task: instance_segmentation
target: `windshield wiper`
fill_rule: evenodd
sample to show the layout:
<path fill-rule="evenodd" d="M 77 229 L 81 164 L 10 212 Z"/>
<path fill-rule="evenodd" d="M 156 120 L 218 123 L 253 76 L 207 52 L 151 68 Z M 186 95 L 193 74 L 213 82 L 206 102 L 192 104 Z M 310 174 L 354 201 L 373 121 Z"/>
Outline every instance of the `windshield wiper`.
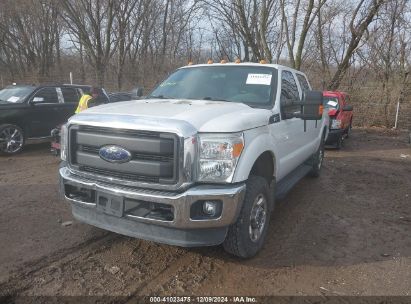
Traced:
<path fill-rule="evenodd" d="M 223 101 L 227 102 L 229 100 L 221 99 L 217 99 L 210 97 L 207 96 L 207 97 L 202 98 L 202 100 L 206 100 L 217 101 Z"/>
<path fill-rule="evenodd" d="M 160 99 L 173 99 L 175 98 L 165 96 L 163 95 L 151 95 L 146 97 L 148 98 L 146 99 L 151 99 L 155 98 Z"/>

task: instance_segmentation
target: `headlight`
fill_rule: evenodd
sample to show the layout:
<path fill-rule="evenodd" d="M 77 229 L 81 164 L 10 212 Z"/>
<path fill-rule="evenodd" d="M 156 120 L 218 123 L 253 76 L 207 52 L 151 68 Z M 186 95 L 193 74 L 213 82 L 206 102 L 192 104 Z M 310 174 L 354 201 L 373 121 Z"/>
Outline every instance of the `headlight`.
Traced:
<path fill-rule="evenodd" d="M 333 119 L 331 125 L 331 129 L 340 129 L 341 127 L 341 120 Z"/>
<path fill-rule="evenodd" d="M 60 132 L 60 152 L 61 160 L 65 161 L 67 160 L 67 156 L 68 146 L 67 148 L 68 142 L 68 132 L 67 125 L 65 124 L 63 125 L 62 126 Z"/>
<path fill-rule="evenodd" d="M 237 134 L 200 134 L 199 139 L 199 171 L 198 180 L 204 182 L 204 181 L 211 182 L 231 182 L 239 158 L 244 146 L 243 134 L 235 133 Z"/>

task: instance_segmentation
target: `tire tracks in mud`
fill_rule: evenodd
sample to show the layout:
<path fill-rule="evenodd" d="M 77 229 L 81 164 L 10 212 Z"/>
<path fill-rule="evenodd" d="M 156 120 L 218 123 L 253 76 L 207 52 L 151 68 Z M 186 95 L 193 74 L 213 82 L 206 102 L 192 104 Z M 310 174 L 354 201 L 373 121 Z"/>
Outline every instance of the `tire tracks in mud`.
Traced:
<path fill-rule="evenodd" d="M 212 258 L 202 256 L 198 253 L 188 251 L 166 268 L 156 274 L 150 279 L 136 286 L 135 287 L 135 291 L 130 297 L 127 303 L 132 303 L 134 298 L 138 296 L 147 295 L 170 294 L 183 294 L 199 286 L 208 276 L 212 274 L 215 268 Z"/>
<path fill-rule="evenodd" d="M 212 257 L 204 256 L 194 250 L 161 245 L 150 242 L 123 237 L 113 233 L 108 233 L 67 249 L 59 251 L 49 256 L 26 263 L 18 268 L 7 281 L 0 283 L 0 296 L 35 295 L 102 295 L 106 294 L 122 296 L 127 296 L 127 301 L 137 296 L 167 292 L 172 294 L 198 287 L 215 269 Z"/>
<path fill-rule="evenodd" d="M 90 246 L 96 246 L 101 243 L 102 243 L 112 240 L 114 236 L 107 233 L 106 234 L 89 239 L 72 247 L 60 250 L 48 256 L 39 258 L 33 261 L 27 262 L 22 265 L 12 273 L 8 280 L 0 282 L 0 296 L 8 294 L 14 295 L 23 292 L 31 287 L 31 281 L 30 277 L 34 276 L 46 268 L 54 264 L 64 260 L 68 262 L 73 261 L 81 255 L 81 251 L 88 248 Z"/>

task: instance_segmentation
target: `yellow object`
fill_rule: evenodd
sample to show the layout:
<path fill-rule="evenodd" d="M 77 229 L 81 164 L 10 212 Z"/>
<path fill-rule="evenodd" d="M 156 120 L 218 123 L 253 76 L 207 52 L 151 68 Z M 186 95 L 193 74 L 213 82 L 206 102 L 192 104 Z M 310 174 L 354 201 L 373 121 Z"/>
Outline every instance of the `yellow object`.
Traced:
<path fill-rule="evenodd" d="M 194 62 L 190 61 L 189 60 L 188 65 L 193 65 L 193 63 Z"/>
<path fill-rule="evenodd" d="M 78 106 L 75 112 L 75 114 L 77 114 L 87 109 L 88 109 L 88 103 L 92 98 L 93 97 L 87 94 L 84 94 L 81 98 L 79 102 Z"/>
<path fill-rule="evenodd" d="M 213 64 L 213 60 L 209 59 L 207 63 L 208 64 Z"/>
<path fill-rule="evenodd" d="M 238 57 L 235 61 L 236 65 L 237 64 L 241 63 L 241 61 Z"/>
<path fill-rule="evenodd" d="M 238 157 L 240 156 L 243 149 L 244 145 L 243 143 L 235 143 L 233 149 L 233 157 Z"/>
<path fill-rule="evenodd" d="M 266 64 L 266 62 L 263 58 L 261 61 L 260 59 L 260 64 Z"/>
<path fill-rule="evenodd" d="M 223 59 L 223 60 L 220 61 L 221 64 L 225 64 L 227 61 Z"/>
<path fill-rule="evenodd" d="M 319 107 L 319 115 L 322 115 L 323 113 L 324 107 L 325 106 L 321 105 Z"/>

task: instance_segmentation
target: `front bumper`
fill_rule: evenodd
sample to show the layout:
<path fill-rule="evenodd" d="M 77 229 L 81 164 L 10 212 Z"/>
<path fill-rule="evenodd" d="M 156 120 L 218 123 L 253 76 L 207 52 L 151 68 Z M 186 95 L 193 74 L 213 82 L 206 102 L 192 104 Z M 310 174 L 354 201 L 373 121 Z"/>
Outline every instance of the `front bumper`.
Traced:
<path fill-rule="evenodd" d="M 63 166 L 60 170 L 60 182 L 61 192 L 67 200 L 71 202 L 73 215 L 77 220 L 108 230 L 130 236 L 162 243 L 181 246 L 204 246 L 221 244 L 224 240 L 227 232 L 228 226 L 236 221 L 241 208 L 245 192 L 245 184 L 227 185 L 201 185 L 192 187 L 181 193 L 149 190 L 118 186 L 84 178 L 77 175 L 68 168 Z M 84 201 L 67 195 L 67 186 L 74 187 L 105 195 L 114 199 L 140 201 L 163 204 L 171 206 L 173 211 L 173 219 L 168 221 L 137 216 L 125 213 L 120 216 L 105 213 L 98 208 L 97 199 Z M 191 208 L 194 203 L 206 200 L 216 200 L 221 202 L 222 206 L 221 214 L 218 218 L 206 219 L 192 219 L 190 213 Z"/>
<path fill-rule="evenodd" d="M 344 132 L 344 130 L 342 129 L 330 129 L 328 135 L 327 139 L 325 143 L 327 145 L 329 145 L 337 143 L 340 137 L 343 136 Z"/>

